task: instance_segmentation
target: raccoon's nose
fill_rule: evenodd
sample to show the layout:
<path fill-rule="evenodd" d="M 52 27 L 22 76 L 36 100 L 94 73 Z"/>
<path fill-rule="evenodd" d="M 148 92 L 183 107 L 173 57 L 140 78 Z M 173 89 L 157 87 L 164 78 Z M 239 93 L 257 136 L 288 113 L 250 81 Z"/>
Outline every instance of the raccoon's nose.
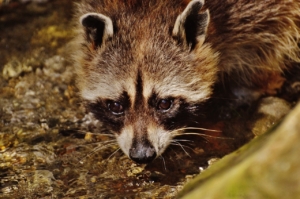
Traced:
<path fill-rule="evenodd" d="M 129 157 L 134 161 L 141 164 L 146 164 L 151 162 L 155 159 L 156 155 L 157 155 L 155 150 L 153 146 L 145 146 L 141 144 L 131 148 L 129 151 Z"/>

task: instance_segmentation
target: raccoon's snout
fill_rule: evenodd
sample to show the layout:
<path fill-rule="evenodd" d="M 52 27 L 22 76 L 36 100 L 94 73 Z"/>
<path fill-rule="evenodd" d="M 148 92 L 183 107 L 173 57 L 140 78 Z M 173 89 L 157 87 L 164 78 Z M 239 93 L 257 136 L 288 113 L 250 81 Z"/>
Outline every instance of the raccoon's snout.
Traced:
<path fill-rule="evenodd" d="M 141 164 L 146 164 L 151 162 L 156 158 L 157 154 L 154 147 L 150 144 L 136 144 L 136 145 L 131 148 L 130 147 L 129 153 L 129 157 L 134 161 Z"/>

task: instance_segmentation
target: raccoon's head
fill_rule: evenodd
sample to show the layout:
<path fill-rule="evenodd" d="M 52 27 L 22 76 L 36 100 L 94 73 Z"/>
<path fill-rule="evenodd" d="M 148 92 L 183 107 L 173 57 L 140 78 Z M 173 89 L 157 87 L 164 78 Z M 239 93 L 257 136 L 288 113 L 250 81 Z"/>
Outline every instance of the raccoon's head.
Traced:
<path fill-rule="evenodd" d="M 203 5 L 203 0 L 195 0 L 190 2 L 183 11 L 173 2 L 154 0 L 152 4 L 147 1 L 132 1 L 128 5 L 122 1 L 117 5 L 106 4 L 106 9 L 101 10 L 102 13 L 88 12 L 82 15 L 80 19 L 82 33 L 80 34 L 81 40 L 81 47 L 76 57 L 77 63 L 78 86 L 82 97 L 86 102 L 90 111 L 114 133 L 121 149 L 133 160 L 139 163 L 148 163 L 162 154 L 176 134 L 176 129 L 193 125 L 198 122 L 199 110 L 200 105 L 210 97 L 212 90 L 212 86 L 216 79 L 216 68 L 218 56 L 205 41 L 206 32 L 209 21 L 209 11 L 199 12 Z"/>

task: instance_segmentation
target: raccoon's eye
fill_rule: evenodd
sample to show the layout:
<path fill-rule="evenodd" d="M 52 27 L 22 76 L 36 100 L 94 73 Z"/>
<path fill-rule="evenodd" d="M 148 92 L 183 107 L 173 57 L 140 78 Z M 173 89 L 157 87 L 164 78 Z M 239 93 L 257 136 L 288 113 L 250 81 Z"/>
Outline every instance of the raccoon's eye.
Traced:
<path fill-rule="evenodd" d="M 113 101 L 109 101 L 111 102 L 108 102 L 107 107 L 108 105 L 108 108 L 113 114 L 118 115 L 122 114 L 124 112 L 124 108 L 122 104 L 118 102 Z"/>
<path fill-rule="evenodd" d="M 157 109 L 160 110 L 165 111 L 171 108 L 173 101 L 174 100 L 168 99 L 162 99 L 158 102 Z"/>

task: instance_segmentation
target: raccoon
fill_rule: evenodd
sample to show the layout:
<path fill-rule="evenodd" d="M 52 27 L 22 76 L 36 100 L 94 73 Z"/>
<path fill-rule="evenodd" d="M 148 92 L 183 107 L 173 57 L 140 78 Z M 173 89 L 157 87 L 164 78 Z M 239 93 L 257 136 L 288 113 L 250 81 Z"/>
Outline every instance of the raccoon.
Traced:
<path fill-rule="evenodd" d="M 139 163 L 149 163 L 162 154 L 176 135 L 176 130 L 186 127 L 193 127 L 199 122 L 202 106 L 212 96 L 214 85 L 227 77 L 240 87 L 254 88 L 267 83 L 270 76 L 274 74 L 280 74 L 285 70 L 289 68 L 292 62 L 299 62 L 300 18 L 300 0 L 226 0 L 222 1 L 216 0 L 163 0 L 85 0 L 77 4 L 76 18 L 78 22 L 76 27 L 77 39 L 74 56 L 77 76 L 77 83 L 81 96 L 90 112 L 107 126 L 115 136 L 120 147 L 125 154 L 133 160 Z"/>

